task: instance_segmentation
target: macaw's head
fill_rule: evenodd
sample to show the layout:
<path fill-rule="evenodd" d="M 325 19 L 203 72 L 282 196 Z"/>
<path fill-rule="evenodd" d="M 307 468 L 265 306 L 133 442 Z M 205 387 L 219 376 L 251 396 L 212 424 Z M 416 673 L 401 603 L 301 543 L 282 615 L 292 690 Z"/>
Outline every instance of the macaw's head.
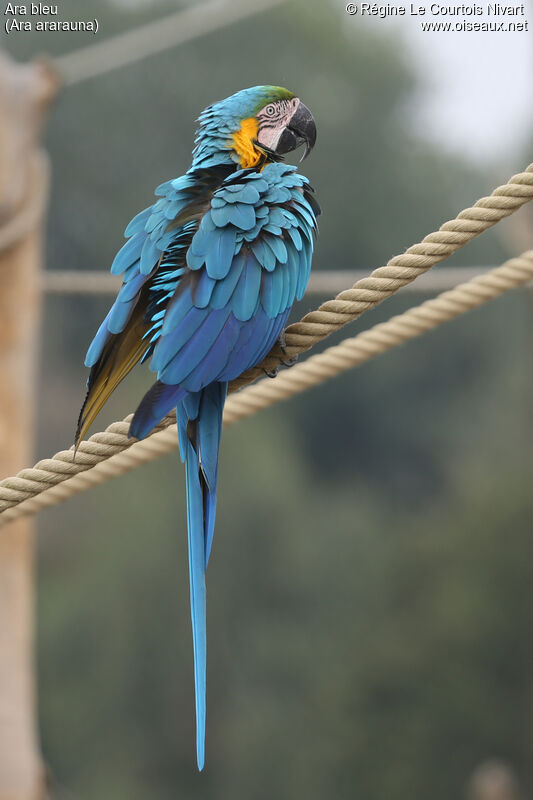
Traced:
<path fill-rule="evenodd" d="M 293 93 L 284 88 L 273 86 L 257 86 L 240 91 L 226 99 L 210 106 L 199 117 L 200 124 L 195 141 L 193 166 L 210 166 L 215 164 L 235 162 L 242 169 L 259 166 L 269 161 L 281 160 L 285 154 L 303 145 L 305 149 L 302 160 L 309 154 L 316 141 L 316 126 L 311 112 Z"/>

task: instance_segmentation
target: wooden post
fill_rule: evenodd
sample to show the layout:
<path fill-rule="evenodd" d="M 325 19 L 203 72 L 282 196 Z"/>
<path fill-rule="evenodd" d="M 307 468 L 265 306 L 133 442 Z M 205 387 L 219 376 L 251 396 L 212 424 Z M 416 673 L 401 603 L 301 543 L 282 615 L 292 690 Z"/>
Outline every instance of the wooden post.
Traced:
<path fill-rule="evenodd" d="M 57 90 L 57 79 L 48 67 L 38 64 L 16 65 L 0 54 L 0 475 L 11 475 L 33 460 L 34 412 L 37 392 L 36 371 L 40 297 L 39 286 L 39 270 L 41 265 L 43 197 L 47 181 L 46 161 L 37 144 L 45 108 Z M 44 782 L 37 735 L 33 642 L 34 568 L 33 523 L 22 519 L 8 526 L 0 532 L 0 800 L 35 800 L 44 796 Z"/>
<path fill-rule="evenodd" d="M 523 795 L 517 780 L 511 768 L 506 763 L 496 760 L 489 760 L 479 765 L 472 775 L 468 786 L 467 795 L 468 800 L 523 800 Z"/>

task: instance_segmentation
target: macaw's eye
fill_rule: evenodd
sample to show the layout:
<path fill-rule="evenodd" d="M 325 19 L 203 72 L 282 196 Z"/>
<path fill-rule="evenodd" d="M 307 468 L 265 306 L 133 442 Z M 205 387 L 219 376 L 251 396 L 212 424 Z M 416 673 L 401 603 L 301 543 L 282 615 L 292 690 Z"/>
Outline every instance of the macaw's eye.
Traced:
<path fill-rule="evenodd" d="M 276 113 L 276 107 L 274 104 L 270 104 L 265 107 L 265 112 L 268 117 L 273 117 Z"/>

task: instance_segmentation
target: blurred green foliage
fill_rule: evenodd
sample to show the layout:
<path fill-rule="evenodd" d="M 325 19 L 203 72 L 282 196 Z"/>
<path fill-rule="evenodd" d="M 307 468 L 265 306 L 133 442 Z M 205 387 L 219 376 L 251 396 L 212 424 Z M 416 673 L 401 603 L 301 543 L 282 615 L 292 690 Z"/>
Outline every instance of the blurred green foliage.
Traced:
<path fill-rule="evenodd" d="M 43 514 L 40 519 L 39 680 L 43 749 L 55 778 L 55 797 L 126 799 L 324 797 L 388 800 L 461 798 L 469 774 L 480 761 L 493 755 L 508 759 L 531 788 L 533 740 L 533 555 L 531 322 L 532 296 L 525 291 L 505 298 L 299 398 L 229 429 L 223 439 L 218 529 L 209 570 L 209 675 L 207 768 L 198 776 L 194 764 L 192 660 L 189 624 L 183 470 L 174 455 Z M 107 269 L 129 218 L 151 200 L 152 187 L 187 168 L 196 117 L 205 105 L 244 86 L 267 82 L 290 86 L 312 108 L 320 130 L 317 147 L 305 166 L 324 210 L 314 268 L 377 267 L 507 178 L 496 163 L 483 176 L 457 158 L 436 152 L 410 124 L 416 85 L 402 41 L 360 31 L 337 4 L 317 0 L 293 3 L 63 93 L 46 133 L 54 171 L 47 265 L 56 269 Z M 45 309 L 41 365 L 39 458 L 70 444 L 83 393 L 85 348 L 107 307 L 105 299 L 48 297 Z M 173 9 L 176 4 L 155 2 L 130 8 L 100 1 L 91 3 L 105 37 Z M 100 427 L 132 410 L 151 378 L 141 369 L 123 385 L 99 419 Z M 493 265 L 507 257 L 500 225 L 450 262 Z M 21 59 L 43 49 L 58 53 L 88 42 L 79 36 L 10 37 L 8 47 Z M 351 326 L 351 334 L 417 301 L 403 294 Z M 306 298 L 296 314 L 313 306 L 316 298 Z"/>

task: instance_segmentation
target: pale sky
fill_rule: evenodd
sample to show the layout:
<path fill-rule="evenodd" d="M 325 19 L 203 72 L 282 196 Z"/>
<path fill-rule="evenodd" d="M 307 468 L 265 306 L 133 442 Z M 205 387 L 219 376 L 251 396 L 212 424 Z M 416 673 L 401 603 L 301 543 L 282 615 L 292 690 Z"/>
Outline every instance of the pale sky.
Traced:
<path fill-rule="evenodd" d="M 420 132 L 446 148 L 465 152 L 468 157 L 481 161 L 496 160 L 504 162 L 511 159 L 518 148 L 533 142 L 533 0 L 524 0 L 524 14 L 494 17 L 487 14 L 488 2 L 465 2 L 464 6 L 478 6 L 484 13 L 480 15 L 468 15 L 461 11 L 461 4 L 443 0 L 436 5 L 459 10 L 459 15 L 433 15 L 428 12 L 425 17 L 406 16 L 390 18 L 361 16 L 360 2 L 357 16 L 347 16 L 344 2 L 340 12 L 346 14 L 346 24 L 369 27 L 373 32 L 396 30 L 408 49 L 423 87 L 412 110 Z M 529 32 L 423 32 L 420 27 L 420 19 L 425 21 L 478 22 L 528 22 Z M 389 5 L 410 7 L 406 0 L 393 0 Z M 418 0 L 414 5 L 426 5 L 428 10 L 432 4 L 431 0 Z M 504 0 L 499 6 L 504 6 L 510 0 Z M 516 9 L 522 5 L 511 4 Z"/>
<path fill-rule="evenodd" d="M 414 126 L 419 134 L 428 137 L 446 149 L 463 152 L 467 158 L 485 162 L 495 160 L 501 163 L 512 162 L 518 149 L 533 142 L 533 0 L 523 0 L 524 14 L 489 15 L 487 0 L 467 0 L 463 3 L 444 0 L 434 4 L 432 0 L 416 0 L 412 6 L 426 6 L 426 16 L 414 16 L 409 13 L 411 3 L 407 0 L 378 0 L 377 7 L 402 6 L 407 9 L 406 15 L 384 17 L 362 14 L 361 2 L 357 1 L 358 13 L 351 16 L 346 12 L 347 1 L 336 0 L 347 27 L 359 31 L 366 28 L 376 33 L 389 33 L 397 31 L 398 46 L 407 48 L 422 87 L 410 110 Z M 529 30 L 521 32 L 430 32 L 421 30 L 421 21 L 461 23 L 465 20 L 470 23 L 497 22 L 528 23 Z M 502 0 L 500 7 L 521 11 L 522 4 Z M 457 13 L 431 13 L 432 4 Z M 147 0 L 113 0 L 117 3 L 132 5 Z M 481 9 L 481 14 L 469 14 L 463 7 Z"/>

